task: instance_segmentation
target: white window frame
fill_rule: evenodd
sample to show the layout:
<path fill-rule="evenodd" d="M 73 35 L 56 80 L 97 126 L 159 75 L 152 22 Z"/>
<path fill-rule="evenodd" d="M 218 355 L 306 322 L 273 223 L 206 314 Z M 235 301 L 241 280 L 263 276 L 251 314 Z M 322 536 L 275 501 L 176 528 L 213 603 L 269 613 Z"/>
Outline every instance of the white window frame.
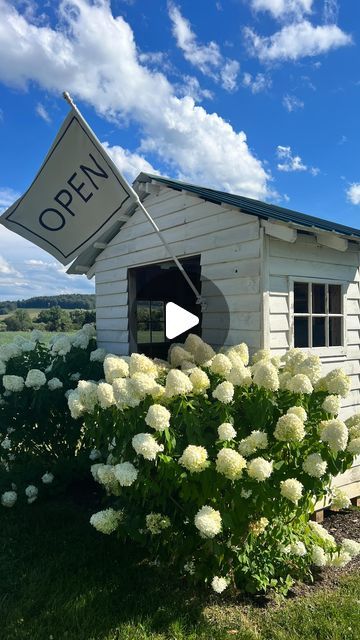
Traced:
<path fill-rule="evenodd" d="M 289 343 L 292 348 L 294 347 L 294 320 L 295 316 L 294 309 L 294 282 L 313 284 L 337 285 L 341 286 L 342 314 L 329 314 L 328 309 L 328 296 L 326 296 L 326 312 L 323 314 L 312 314 L 312 297 L 310 293 L 311 289 L 309 286 L 309 313 L 300 314 L 296 314 L 297 317 L 324 317 L 335 316 L 342 317 L 342 345 L 334 346 L 312 347 L 313 346 L 303 347 L 303 349 L 308 349 L 314 352 L 321 357 L 323 356 L 340 355 L 346 356 L 347 352 L 347 290 L 349 283 L 344 281 L 312 277 L 313 278 L 298 276 L 289 277 Z"/>

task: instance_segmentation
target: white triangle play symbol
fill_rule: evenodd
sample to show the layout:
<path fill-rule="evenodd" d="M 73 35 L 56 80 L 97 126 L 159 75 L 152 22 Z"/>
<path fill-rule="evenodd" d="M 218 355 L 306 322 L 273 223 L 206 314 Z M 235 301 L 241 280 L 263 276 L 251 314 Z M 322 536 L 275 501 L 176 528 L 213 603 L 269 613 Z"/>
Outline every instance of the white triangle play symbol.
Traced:
<path fill-rule="evenodd" d="M 172 339 L 185 332 L 198 324 L 199 324 L 199 318 L 185 309 L 172 302 L 166 303 L 166 336 L 168 339 Z"/>

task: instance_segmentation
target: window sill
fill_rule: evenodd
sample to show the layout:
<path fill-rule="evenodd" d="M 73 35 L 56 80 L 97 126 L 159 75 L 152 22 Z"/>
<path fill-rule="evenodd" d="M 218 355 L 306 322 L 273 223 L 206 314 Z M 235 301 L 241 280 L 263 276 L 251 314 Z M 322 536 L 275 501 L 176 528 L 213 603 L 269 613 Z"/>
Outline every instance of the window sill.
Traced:
<path fill-rule="evenodd" d="M 345 359 L 347 356 L 347 348 L 344 346 L 337 346 L 333 347 L 318 347 L 308 348 L 309 351 L 314 354 L 319 356 L 321 358 L 341 357 Z"/>

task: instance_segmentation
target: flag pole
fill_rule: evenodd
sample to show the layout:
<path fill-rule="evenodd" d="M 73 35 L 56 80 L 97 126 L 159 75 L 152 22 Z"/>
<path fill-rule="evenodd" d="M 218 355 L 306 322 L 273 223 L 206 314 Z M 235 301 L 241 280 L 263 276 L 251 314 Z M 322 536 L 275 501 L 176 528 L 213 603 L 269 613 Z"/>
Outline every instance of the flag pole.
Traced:
<path fill-rule="evenodd" d="M 206 302 L 199 292 L 186 272 L 183 266 L 172 250 L 158 226 L 139 198 L 139 196 L 133 188 L 126 182 L 127 186 L 136 202 L 137 206 L 142 210 L 148 220 L 172 259 L 182 274 L 188 285 L 189 285 L 196 297 L 196 304 L 200 304 L 203 311 L 206 309 Z M 63 95 L 64 98 L 86 126 L 89 130 L 89 126 L 83 117 L 81 113 L 68 92 L 64 90 Z M 101 144 L 94 132 L 91 130 L 92 135 L 93 135 L 100 146 Z M 112 162 L 114 168 L 118 171 L 116 165 Z"/>

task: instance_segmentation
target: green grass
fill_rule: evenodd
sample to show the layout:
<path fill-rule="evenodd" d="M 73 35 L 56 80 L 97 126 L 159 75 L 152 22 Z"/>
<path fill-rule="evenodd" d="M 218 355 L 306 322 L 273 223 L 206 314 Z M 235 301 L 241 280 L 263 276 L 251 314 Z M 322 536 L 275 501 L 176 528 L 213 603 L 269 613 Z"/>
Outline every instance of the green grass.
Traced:
<path fill-rule="evenodd" d="M 11 342 L 18 336 L 22 336 L 28 339 L 32 338 L 31 337 L 31 332 L 21 331 L 6 332 L 0 332 L 0 346 Z M 41 331 L 44 336 L 44 341 L 49 342 L 51 337 L 56 334 L 53 332 Z M 69 335 L 74 332 L 61 332 L 61 335 Z"/>
<path fill-rule="evenodd" d="M 354 574 L 341 578 L 335 591 L 319 591 L 311 595 L 261 609 L 250 601 L 219 599 L 202 590 L 192 591 L 170 571 L 161 570 L 144 563 L 141 552 L 129 545 L 124 546 L 113 536 L 104 536 L 96 532 L 87 522 L 92 511 L 83 503 L 57 498 L 50 501 L 40 500 L 32 505 L 17 505 L 11 509 L 0 508 L 0 600 L 1 640 L 224 640 L 232 637 L 242 640 L 359 640 L 359 625 L 360 576 Z"/>

